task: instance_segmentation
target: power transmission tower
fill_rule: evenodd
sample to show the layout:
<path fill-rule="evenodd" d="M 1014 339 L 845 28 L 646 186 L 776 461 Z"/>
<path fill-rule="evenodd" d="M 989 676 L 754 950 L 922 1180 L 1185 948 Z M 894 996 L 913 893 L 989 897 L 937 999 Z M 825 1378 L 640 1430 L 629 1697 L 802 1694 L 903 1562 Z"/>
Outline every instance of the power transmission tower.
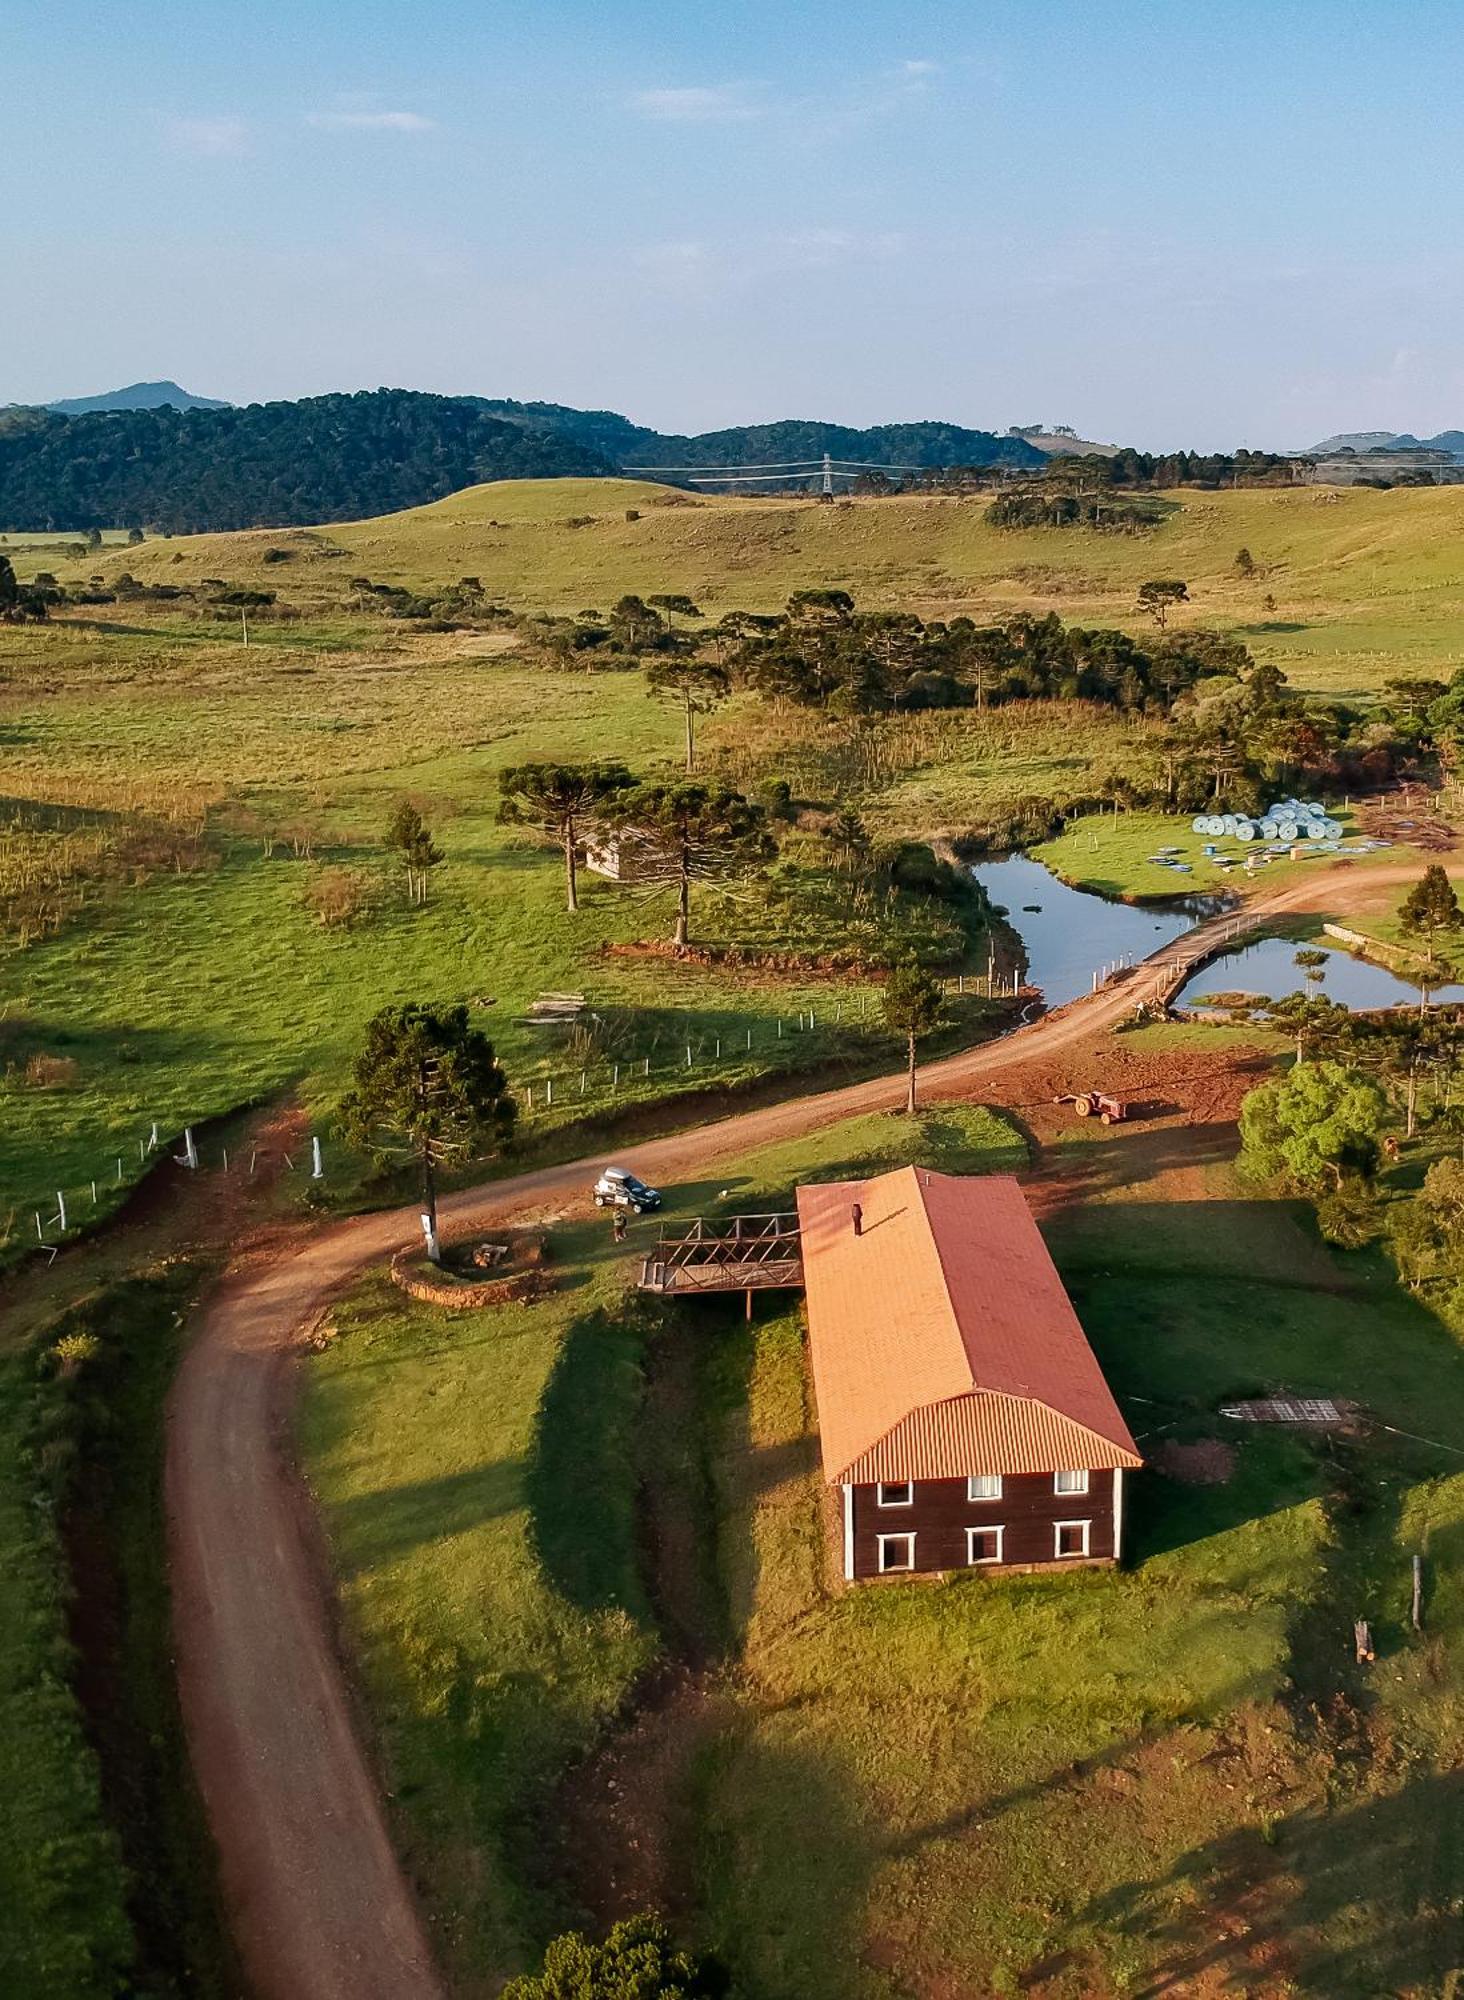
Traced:
<path fill-rule="evenodd" d="M 821 499 L 824 503 L 831 503 L 834 496 L 832 457 L 830 453 L 824 452 L 822 462 Z"/>

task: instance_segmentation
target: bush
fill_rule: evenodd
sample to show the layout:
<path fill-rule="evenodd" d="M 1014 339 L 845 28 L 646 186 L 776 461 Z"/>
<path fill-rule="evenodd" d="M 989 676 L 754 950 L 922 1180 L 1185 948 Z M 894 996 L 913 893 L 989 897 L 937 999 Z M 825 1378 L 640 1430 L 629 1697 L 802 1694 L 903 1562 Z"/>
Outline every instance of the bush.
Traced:
<path fill-rule="evenodd" d="M 75 1331 L 61 1336 L 53 1345 L 50 1352 L 58 1374 L 67 1378 L 74 1377 L 85 1364 L 93 1360 L 101 1351 L 101 1342 L 94 1333 L 87 1331 Z"/>
<path fill-rule="evenodd" d="M 1315 1205 L 1319 1231 L 1327 1242 L 1342 1248 L 1358 1248 L 1370 1241 L 1378 1234 L 1381 1226 L 1381 1211 L 1374 1193 L 1360 1180 L 1348 1179 L 1339 1187 L 1319 1199 Z"/>
<path fill-rule="evenodd" d="M 557 1938 L 546 1949 L 542 1971 L 509 1982 L 500 2000 L 719 2000 L 731 1990 L 728 1975 L 717 1961 L 676 1950 L 663 1923 L 646 1913 L 619 1922 L 602 1942 L 593 1942 L 577 1931 Z"/>
<path fill-rule="evenodd" d="M 303 906 L 327 929 L 348 928 L 359 919 L 372 913 L 378 903 L 377 888 L 373 879 L 366 871 L 341 867 L 323 867 L 308 883 L 302 895 Z"/>
<path fill-rule="evenodd" d="M 75 1083 L 79 1075 L 79 1066 L 74 1058 L 40 1053 L 36 1053 L 26 1062 L 23 1075 L 27 1087 L 39 1089 L 65 1088 Z"/>

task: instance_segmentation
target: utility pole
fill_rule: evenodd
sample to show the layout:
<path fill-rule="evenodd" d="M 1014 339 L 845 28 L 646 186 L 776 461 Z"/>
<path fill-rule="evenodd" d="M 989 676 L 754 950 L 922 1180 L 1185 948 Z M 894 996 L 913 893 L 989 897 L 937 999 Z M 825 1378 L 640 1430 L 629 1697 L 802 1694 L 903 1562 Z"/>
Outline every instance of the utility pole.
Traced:
<path fill-rule="evenodd" d="M 247 612 L 241 608 L 241 621 L 243 646 L 247 649 L 250 643 L 247 616 Z"/>

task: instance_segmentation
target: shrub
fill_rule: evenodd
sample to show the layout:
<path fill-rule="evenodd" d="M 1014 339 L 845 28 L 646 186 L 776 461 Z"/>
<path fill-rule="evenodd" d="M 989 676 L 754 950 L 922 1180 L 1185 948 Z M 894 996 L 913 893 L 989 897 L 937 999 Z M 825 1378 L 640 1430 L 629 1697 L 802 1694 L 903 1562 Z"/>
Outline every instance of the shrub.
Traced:
<path fill-rule="evenodd" d="M 509 1982 L 501 2000 L 719 2000 L 729 1992 L 729 1976 L 716 1960 L 676 1950 L 662 1921 L 645 1913 L 618 1922 L 603 1941 L 593 1942 L 577 1931 L 554 1939 L 546 1949 L 542 1971 Z"/>
<path fill-rule="evenodd" d="M 74 1058 L 40 1053 L 31 1056 L 25 1064 L 24 1081 L 27 1087 L 39 1089 L 64 1088 L 76 1083 L 79 1073 L 79 1066 Z"/>
<path fill-rule="evenodd" d="M 319 870 L 303 890 L 302 903 L 325 929 L 348 928 L 360 918 L 371 913 L 377 905 L 376 884 L 371 876 L 362 870 L 339 867 L 326 867 Z"/>
<path fill-rule="evenodd" d="M 1326 1241 L 1339 1247 L 1358 1248 L 1370 1241 L 1380 1232 L 1381 1216 L 1378 1202 L 1372 1191 L 1360 1180 L 1346 1178 L 1339 1187 L 1319 1199 L 1315 1205 L 1319 1230 Z"/>
<path fill-rule="evenodd" d="M 73 1377 L 101 1352 L 101 1342 L 95 1334 L 87 1331 L 77 1331 L 62 1335 L 51 1347 L 50 1352 L 58 1374 L 67 1378 Z"/>

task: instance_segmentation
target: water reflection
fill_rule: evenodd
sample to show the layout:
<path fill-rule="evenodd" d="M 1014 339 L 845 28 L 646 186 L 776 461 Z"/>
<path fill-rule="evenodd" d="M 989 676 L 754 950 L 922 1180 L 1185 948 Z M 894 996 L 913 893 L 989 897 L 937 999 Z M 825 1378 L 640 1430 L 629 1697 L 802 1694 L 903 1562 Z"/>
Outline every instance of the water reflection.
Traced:
<path fill-rule="evenodd" d="M 970 871 L 998 906 L 1006 908 L 1008 924 L 1023 938 L 1029 982 L 1040 989 L 1050 1010 L 1091 991 L 1094 973 L 1127 957 L 1136 963 L 1224 906 L 1222 899 L 1198 895 L 1174 897 L 1160 904 L 1128 904 L 1069 886 L 1028 856 L 1019 854 L 973 864 Z"/>
<path fill-rule="evenodd" d="M 1304 991 L 1316 991 L 1351 1008 L 1365 1010 L 1419 1003 L 1420 985 L 1402 978 L 1383 967 L 1327 945 L 1325 939 L 1306 940 L 1307 948 L 1326 951 L 1327 960 L 1322 981 L 1312 988 L 1294 961 L 1299 942 L 1283 938 L 1265 938 L 1217 958 L 1197 972 L 1178 995 L 1176 1004 L 1193 1006 L 1207 994 L 1239 993 L 1276 999 Z M 1449 1001 L 1464 1000 L 1464 985 L 1447 984 L 1429 987 L 1430 1000 Z"/>

